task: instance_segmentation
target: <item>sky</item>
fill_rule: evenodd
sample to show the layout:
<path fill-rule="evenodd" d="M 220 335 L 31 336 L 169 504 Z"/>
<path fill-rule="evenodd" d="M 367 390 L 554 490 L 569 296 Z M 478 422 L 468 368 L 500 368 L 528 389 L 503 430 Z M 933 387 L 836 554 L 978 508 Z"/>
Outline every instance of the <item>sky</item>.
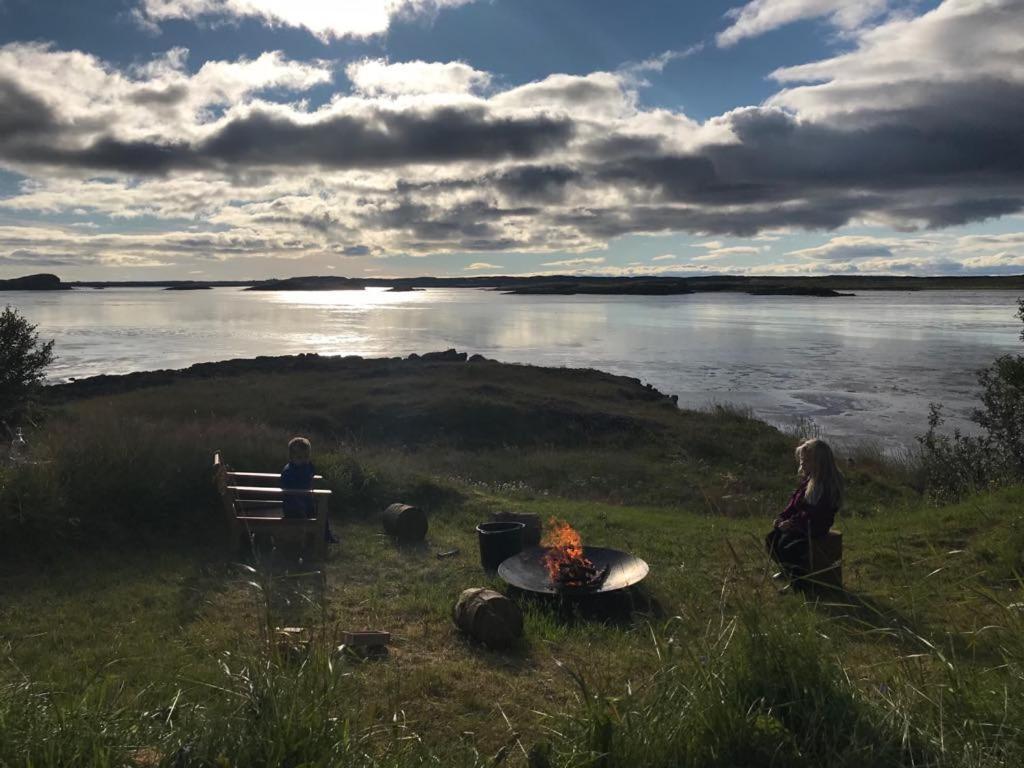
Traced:
<path fill-rule="evenodd" d="M 514 274 L 670 275 L 737 274 L 1024 274 L 1024 0 L 245 0 L 0 0 L 0 277 L 52 271 L 65 279 L 251 279 L 327 273 L 357 277 Z"/>

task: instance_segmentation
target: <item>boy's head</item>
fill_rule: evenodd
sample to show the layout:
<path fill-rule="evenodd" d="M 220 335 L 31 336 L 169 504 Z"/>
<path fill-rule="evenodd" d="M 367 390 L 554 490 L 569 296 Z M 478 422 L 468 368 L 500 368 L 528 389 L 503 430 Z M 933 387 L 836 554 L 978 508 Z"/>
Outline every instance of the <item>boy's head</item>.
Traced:
<path fill-rule="evenodd" d="M 289 462 L 297 464 L 304 464 L 309 462 L 311 458 L 311 443 L 306 437 L 294 437 L 289 441 L 288 448 Z"/>

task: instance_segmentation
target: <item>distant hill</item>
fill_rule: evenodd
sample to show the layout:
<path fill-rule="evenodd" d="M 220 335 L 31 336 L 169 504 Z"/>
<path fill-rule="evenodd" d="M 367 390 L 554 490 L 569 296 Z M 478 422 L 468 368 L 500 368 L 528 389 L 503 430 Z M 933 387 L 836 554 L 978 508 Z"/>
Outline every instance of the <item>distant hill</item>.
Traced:
<path fill-rule="evenodd" d="M 609 276 L 565 275 L 451 277 L 357 278 L 333 275 L 316 275 L 264 280 L 228 280 L 78 281 L 65 283 L 53 274 L 39 274 L 0 281 L 0 290 L 62 290 L 86 287 L 90 288 L 141 287 L 183 290 L 235 287 L 256 291 L 312 291 L 361 290 L 372 287 L 404 291 L 429 288 L 474 288 L 518 294 L 574 295 L 578 294 L 673 295 L 713 292 L 737 292 L 760 296 L 786 295 L 818 297 L 837 297 L 844 291 L 890 290 L 895 291 L 939 290 L 1014 290 L 1024 293 L 1024 275 L 1000 276 L 950 276 L 916 277 L 875 275 L 775 276 Z"/>

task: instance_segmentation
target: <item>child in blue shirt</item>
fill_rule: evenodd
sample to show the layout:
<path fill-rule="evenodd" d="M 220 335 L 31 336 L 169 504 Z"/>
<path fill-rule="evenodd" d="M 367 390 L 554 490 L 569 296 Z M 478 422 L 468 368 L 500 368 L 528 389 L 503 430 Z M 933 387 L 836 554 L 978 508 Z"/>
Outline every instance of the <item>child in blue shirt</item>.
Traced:
<path fill-rule="evenodd" d="M 289 463 L 281 470 L 280 487 L 286 490 L 312 490 L 315 473 L 315 469 L 311 461 L 311 443 L 306 437 L 294 437 L 288 444 Z M 285 494 L 283 501 L 283 516 L 287 518 L 313 518 L 316 514 L 315 500 L 312 495 L 300 494 Z M 326 539 L 332 543 L 338 543 L 330 529 L 329 520 L 326 529 Z"/>

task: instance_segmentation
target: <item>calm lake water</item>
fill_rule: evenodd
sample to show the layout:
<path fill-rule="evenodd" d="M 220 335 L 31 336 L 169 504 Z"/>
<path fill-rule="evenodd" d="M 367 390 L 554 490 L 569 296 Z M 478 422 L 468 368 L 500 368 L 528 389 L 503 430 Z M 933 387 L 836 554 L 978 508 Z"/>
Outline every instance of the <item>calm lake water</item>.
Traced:
<path fill-rule="evenodd" d="M 315 352 L 326 355 L 390 356 L 452 348 L 501 360 L 553 366 L 592 367 L 636 377 L 680 398 L 680 405 L 700 407 L 720 401 L 749 406 L 761 417 L 780 425 L 811 418 L 830 437 L 876 439 L 893 448 L 925 430 L 929 401 L 945 402 L 951 423 L 963 425 L 977 395 L 974 371 L 1002 353 L 1019 350 L 1016 293 L 999 291 L 862 292 L 854 298 L 753 297 L 742 294 L 701 294 L 671 297 L 581 297 L 511 296 L 473 289 L 437 289 L 405 294 L 384 291 L 263 293 L 221 288 L 207 291 L 179 292 L 150 289 L 79 290 L 55 293 L 0 292 L 0 303 L 18 307 L 46 336 L 57 339 L 53 379 L 183 366 L 228 358 Z"/>

